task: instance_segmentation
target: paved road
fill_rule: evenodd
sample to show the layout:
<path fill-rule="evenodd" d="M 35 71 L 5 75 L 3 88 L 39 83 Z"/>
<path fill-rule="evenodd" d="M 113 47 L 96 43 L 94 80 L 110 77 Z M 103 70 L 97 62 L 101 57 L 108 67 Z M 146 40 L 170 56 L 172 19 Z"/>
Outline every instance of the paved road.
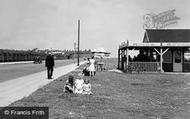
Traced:
<path fill-rule="evenodd" d="M 36 73 L 42 71 L 46 70 L 45 66 L 44 66 L 45 64 L 44 63 L 40 64 L 34 64 L 31 62 L 24 62 L 26 63 L 20 62 L 21 63 L 17 62 L 18 63 L 10 63 L 2 64 L 1 62 L 0 67 L 0 83 L 8 80 L 13 79 L 24 76 Z M 55 67 L 58 67 L 73 63 L 75 61 L 73 60 L 56 60 L 55 63 Z"/>
<path fill-rule="evenodd" d="M 44 71 L 40 72 L 33 74 L 32 74 L 25 76 L 10 80 L 0 83 L 0 106 L 7 106 L 13 102 L 17 100 L 21 99 L 28 96 L 35 91 L 45 85 L 56 79 L 61 76 L 66 74 L 73 70 L 74 70 L 77 68 L 77 64 L 76 64 L 73 63 L 68 65 L 55 68 L 53 77 L 55 78 L 51 80 L 49 80 L 47 79 L 46 74 L 48 72 Z M 82 62 L 79 64 L 83 64 L 86 62 Z"/>

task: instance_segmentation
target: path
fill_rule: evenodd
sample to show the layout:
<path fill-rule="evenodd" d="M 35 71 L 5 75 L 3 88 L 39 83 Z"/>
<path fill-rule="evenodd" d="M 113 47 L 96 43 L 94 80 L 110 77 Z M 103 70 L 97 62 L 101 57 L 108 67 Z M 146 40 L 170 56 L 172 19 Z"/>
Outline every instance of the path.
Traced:
<path fill-rule="evenodd" d="M 23 98 L 28 96 L 35 91 L 40 88 L 54 80 L 61 76 L 66 74 L 76 69 L 78 66 L 75 65 L 77 64 L 72 64 L 68 65 L 60 67 L 54 69 L 54 76 L 53 74 L 54 79 L 48 80 L 47 77 L 47 73 L 48 72 L 44 71 L 37 73 L 29 75 L 15 79 L 11 80 L 1 83 L 0 84 L 0 106 L 7 106 L 15 101 Z M 86 62 L 82 62 L 79 64 L 83 64 Z"/>

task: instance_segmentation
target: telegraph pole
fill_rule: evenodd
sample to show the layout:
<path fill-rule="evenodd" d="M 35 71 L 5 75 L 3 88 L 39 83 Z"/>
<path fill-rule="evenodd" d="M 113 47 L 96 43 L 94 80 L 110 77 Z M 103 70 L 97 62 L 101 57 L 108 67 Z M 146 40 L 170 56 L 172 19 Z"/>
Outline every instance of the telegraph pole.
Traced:
<path fill-rule="evenodd" d="M 76 57 L 77 46 L 77 43 L 75 41 L 74 44 L 74 61 Z"/>
<path fill-rule="evenodd" d="M 80 42 L 80 20 L 78 20 L 78 53 L 77 66 L 81 65 L 79 63 L 79 52 L 80 48 L 79 50 Z"/>

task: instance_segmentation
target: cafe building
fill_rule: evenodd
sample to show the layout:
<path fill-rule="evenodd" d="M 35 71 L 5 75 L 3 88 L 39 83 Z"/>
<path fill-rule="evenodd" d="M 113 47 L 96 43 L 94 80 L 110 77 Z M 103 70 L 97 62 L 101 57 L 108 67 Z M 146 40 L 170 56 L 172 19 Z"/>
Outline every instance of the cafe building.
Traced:
<path fill-rule="evenodd" d="M 139 72 L 140 71 L 147 72 L 190 72 L 190 29 L 146 29 L 144 35 L 143 42 L 141 43 L 128 43 L 130 42 L 123 43 L 119 46 L 118 53 L 118 69 L 124 70 L 124 71 L 128 69 L 129 66 L 138 67 Z M 134 51 L 138 51 L 138 52 L 137 56 L 131 57 L 131 55 Z"/>

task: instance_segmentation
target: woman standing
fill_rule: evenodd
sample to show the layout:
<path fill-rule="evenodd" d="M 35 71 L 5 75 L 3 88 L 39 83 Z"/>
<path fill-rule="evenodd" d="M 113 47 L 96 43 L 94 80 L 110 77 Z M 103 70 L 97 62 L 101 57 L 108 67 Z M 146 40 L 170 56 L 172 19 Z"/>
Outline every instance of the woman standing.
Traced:
<path fill-rule="evenodd" d="M 91 58 L 89 62 L 89 67 L 90 75 L 91 77 L 95 75 L 95 70 L 96 72 L 95 67 L 95 63 L 94 56 L 92 56 L 92 60 Z"/>

